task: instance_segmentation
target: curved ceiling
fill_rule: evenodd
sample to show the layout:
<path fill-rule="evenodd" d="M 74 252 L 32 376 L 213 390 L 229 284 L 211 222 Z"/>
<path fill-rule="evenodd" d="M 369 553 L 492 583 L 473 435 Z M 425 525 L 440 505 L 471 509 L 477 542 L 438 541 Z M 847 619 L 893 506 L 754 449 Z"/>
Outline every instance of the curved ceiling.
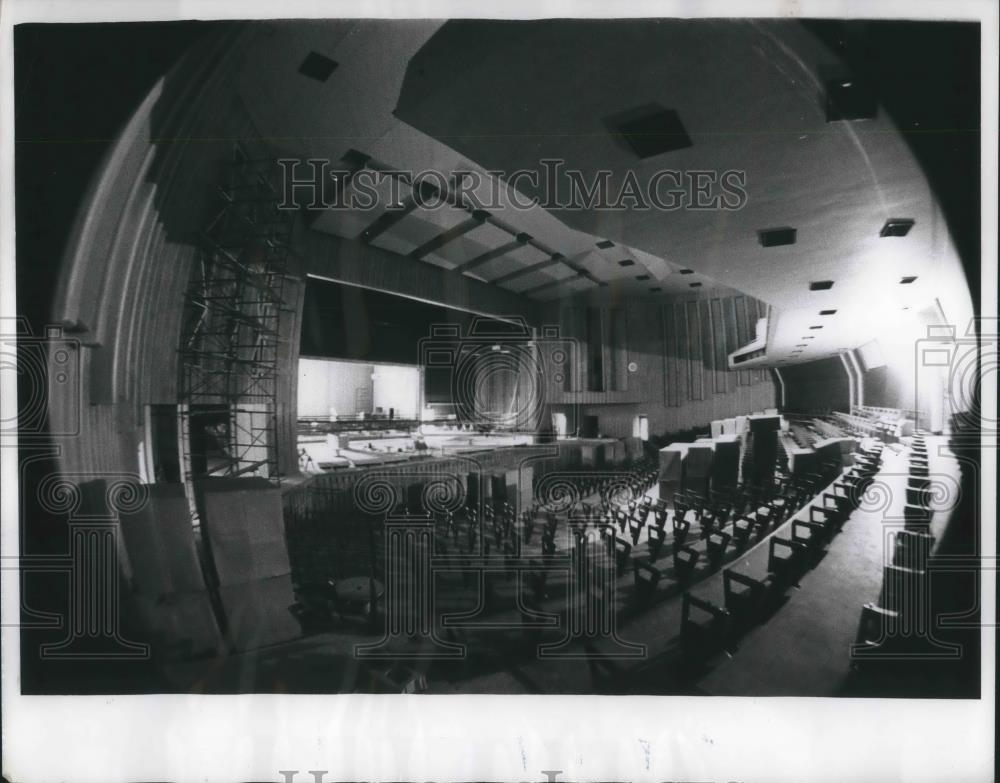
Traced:
<path fill-rule="evenodd" d="M 284 153 L 337 160 L 349 149 L 359 150 L 385 166 L 413 171 L 494 171 L 539 170 L 542 159 L 558 158 L 590 180 L 607 170 L 610 193 L 617 193 L 629 175 L 644 183 L 660 170 L 745 172 L 746 203 L 736 210 L 510 208 L 511 187 L 503 183 L 497 214 L 508 228 L 531 235 L 539 245 L 469 266 L 512 238 L 489 221 L 419 258 L 542 300 L 580 294 L 654 295 L 691 292 L 691 282 L 735 288 L 773 305 L 767 362 L 809 360 L 859 346 L 899 319 L 931 306 L 940 286 L 964 286 L 955 251 L 933 193 L 900 133 L 881 110 L 870 120 L 827 122 L 826 83 L 850 83 L 854 76 L 800 23 L 784 21 L 684 20 L 552 21 L 534 22 L 460 21 L 447 23 L 366 21 L 279 24 L 249 37 L 236 84 L 262 134 Z M 612 132 L 609 119 L 653 104 L 677 112 L 691 145 L 642 159 Z M 414 210 L 373 243 L 404 255 L 469 217 L 459 209 Z M 373 217 L 328 213 L 316 218 L 313 228 L 357 239 Z M 308 52 L 317 52 L 337 63 L 327 82 L 294 75 Z M 796 244 L 764 248 L 757 232 L 776 227 L 796 228 Z M 906 237 L 880 237 L 882 226 L 893 217 L 915 221 Z M 832 281 L 832 288 L 809 290 L 819 281 Z"/>

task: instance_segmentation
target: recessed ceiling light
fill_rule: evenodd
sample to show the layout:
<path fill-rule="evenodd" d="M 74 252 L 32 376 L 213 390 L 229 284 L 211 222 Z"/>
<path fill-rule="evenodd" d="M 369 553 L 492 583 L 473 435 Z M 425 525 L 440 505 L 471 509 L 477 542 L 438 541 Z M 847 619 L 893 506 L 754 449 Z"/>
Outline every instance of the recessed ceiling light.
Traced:
<path fill-rule="evenodd" d="M 809 327 L 812 330 L 818 330 L 823 328 L 823 326 L 821 325 L 813 325 Z"/>
<path fill-rule="evenodd" d="M 702 287 L 703 284 L 700 282 L 694 282 L 688 285 L 692 288 L 697 288 Z"/>
<path fill-rule="evenodd" d="M 614 247 L 614 243 L 609 240 L 603 240 L 596 243 L 596 247 L 603 249 L 608 249 Z"/>
<path fill-rule="evenodd" d="M 308 54 L 299 67 L 298 72 L 303 75 L 320 82 L 326 82 L 330 76 L 338 66 L 337 62 L 314 51 Z"/>
<path fill-rule="evenodd" d="M 637 275 L 636 278 L 639 281 L 645 281 L 650 279 L 650 276 L 647 274 Z"/>
<path fill-rule="evenodd" d="M 649 290 L 654 293 L 663 291 L 661 287 L 651 287 Z"/>
<path fill-rule="evenodd" d="M 618 262 L 620 266 L 625 267 L 631 266 L 635 263 L 633 260 L 629 259 L 624 259 Z"/>
<path fill-rule="evenodd" d="M 684 275 L 689 275 L 694 273 L 694 271 L 690 269 L 685 268 L 679 270 L 679 274 Z"/>
<path fill-rule="evenodd" d="M 825 310 L 822 310 L 818 312 L 822 316 L 827 316 L 835 314 L 838 311 L 835 309 L 829 309 Z"/>
<path fill-rule="evenodd" d="M 915 223 L 913 219 L 899 218 L 889 218 L 880 231 L 879 236 L 883 238 L 888 237 L 905 237 Z"/>
<path fill-rule="evenodd" d="M 811 340 L 815 339 L 815 336 L 809 335 L 805 336 L 804 336 L 800 339 L 807 340 Z"/>
<path fill-rule="evenodd" d="M 757 231 L 760 244 L 764 247 L 772 247 L 788 245 L 792 245 L 796 243 L 797 231 L 795 228 L 785 227 L 780 227 Z"/>
<path fill-rule="evenodd" d="M 802 343 L 804 344 L 798 344 L 797 343 L 796 348 L 802 348 L 806 347 L 806 344 Z"/>
<path fill-rule="evenodd" d="M 916 276 L 906 276 L 901 278 L 900 283 L 905 285 L 913 283 L 917 278 Z"/>
<path fill-rule="evenodd" d="M 832 288 L 834 284 L 834 281 L 828 280 L 821 281 L 817 281 L 811 282 L 809 287 L 811 291 L 828 290 Z"/>

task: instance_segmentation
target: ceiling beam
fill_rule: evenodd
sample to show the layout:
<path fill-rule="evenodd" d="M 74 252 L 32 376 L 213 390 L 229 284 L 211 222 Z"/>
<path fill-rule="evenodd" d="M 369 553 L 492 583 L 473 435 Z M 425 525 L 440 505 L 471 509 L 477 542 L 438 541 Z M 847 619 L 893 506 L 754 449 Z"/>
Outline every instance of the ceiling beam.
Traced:
<path fill-rule="evenodd" d="M 411 258 L 420 259 L 437 250 L 481 225 L 486 221 L 489 214 L 483 211 L 477 210 L 472 212 L 472 216 L 459 224 L 443 232 L 416 248 L 409 254 Z"/>
<path fill-rule="evenodd" d="M 398 207 L 390 207 L 384 212 L 363 231 L 360 236 L 361 241 L 366 244 L 373 242 L 376 238 L 390 229 L 412 212 L 418 206 L 416 197 L 411 192 Z"/>
<path fill-rule="evenodd" d="M 576 270 L 576 276 L 558 279 L 554 279 L 538 285 L 518 292 L 520 295 L 525 296 L 533 295 L 545 290 L 579 279 L 588 279 L 593 282 L 586 270 Z"/>
<path fill-rule="evenodd" d="M 494 279 L 489 282 L 495 285 L 499 285 L 522 276 L 562 263 L 564 259 L 563 255 L 558 253 L 553 253 L 549 258 L 535 264 L 530 265 L 514 271 Z"/>
<path fill-rule="evenodd" d="M 512 241 L 486 252 L 454 268 L 454 272 L 463 273 L 469 272 L 494 260 L 522 247 L 528 243 L 531 238 L 528 234 L 522 233 L 517 235 Z"/>

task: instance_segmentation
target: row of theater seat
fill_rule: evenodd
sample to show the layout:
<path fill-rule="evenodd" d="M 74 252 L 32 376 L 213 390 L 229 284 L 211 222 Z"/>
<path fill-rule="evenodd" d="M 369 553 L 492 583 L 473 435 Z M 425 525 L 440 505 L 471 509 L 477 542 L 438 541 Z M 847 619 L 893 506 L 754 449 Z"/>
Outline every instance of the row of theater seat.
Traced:
<path fill-rule="evenodd" d="M 736 548 L 773 532 L 768 541 L 767 572 L 759 578 L 730 569 L 723 570 L 724 607 L 685 592 L 682 598 L 681 647 L 687 659 L 702 659 L 705 655 L 734 646 L 740 636 L 768 615 L 784 595 L 819 558 L 859 502 L 870 479 L 881 467 L 881 444 L 856 452 L 854 467 L 829 484 L 829 474 L 814 474 L 806 478 L 777 475 L 773 492 L 713 493 L 708 499 L 682 492 L 675 509 L 645 496 L 606 506 L 582 503 L 577 520 L 585 520 L 604 533 L 606 542 L 614 542 L 616 567 L 620 569 L 625 562 L 620 555 L 630 549 L 626 531 L 636 546 L 642 530 L 671 531 L 661 540 L 654 534 L 646 538 L 650 552 L 669 547 L 675 556 L 675 573 L 679 579 L 684 560 L 716 559 L 731 541 Z M 491 534 L 531 540 L 539 527 L 545 540 L 552 540 L 561 518 L 552 513 L 525 512 L 515 521 L 512 508 L 506 506 L 499 511 L 486 512 L 484 519 Z M 637 595 L 651 593 L 662 575 L 647 557 L 632 560 Z M 897 541 L 896 567 L 904 567 L 911 559 L 915 537 L 927 534 L 908 529 Z M 396 665 L 394 675 L 407 674 L 407 689 L 426 689 L 426 678 L 413 670 Z M 528 584 L 537 599 L 544 593 L 545 571 L 528 572 Z M 926 485 L 919 482 L 924 465 L 917 450 L 910 489 L 926 493 Z M 775 533 L 805 499 L 809 501 L 805 518 L 793 518 L 785 536 Z M 524 637 L 533 645 L 537 638 L 526 628 Z"/>
<path fill-rule="evenodd" d="M 769 537 L 766 573 L 758 575 L 744 574 L 732 568 L 723 570 L 723 607 L 686 591 L 683 597 L 680 627 L 680 642 L 685 658 L 696 662 L 723 649 L 732 650 L 741 635 L 768 616 L 791 586 L 796 585 L 801 576 L 817 562 L 825 549 L 857 506 L 868 483 L 881 466 L 881 443 L 871 448 L 859 450 L 855 456 L 854 465 L 824 491 L 818 493 L 801 512 L 793 517 L 785 535 L 774 534 Z"/>
<path fill-rule="evenodd" d="M 902 527 L 892 531 L 892 554 L 883 569 L 883 585 L 878 601 L 865 604 L 862 609 L 855 645 L 852 651 L 852 665 L 856 668 L 867 660 L 892 658 L 915 651 L 929 639 L 926 617 L 929 608 L 926 601 L 929 594 L 927 562 L 935 541 L 929 530 L 932 514 L 928 456 L 925 438 L 918 434 L 910 445 L 908 471 Z"/>
<path fill-rule="evenodd" d="M 630 562 L 638 600 L 650 597 L 663 576 L 670 582 L 689 583 L 698 561 L 707 562 L 709 572 L 718 568 L 727 552 L 739 552 L 749 544 L 753 532 L 760 536 L 782 521 L 801 496 L 813 492 L 818 476 L 807 479 L 778 478 L 772 491 L 742 489 L 723 493 L 712 492 L 708 498 L 681 492 L 675 499 L 675 509 L 671 511 L 665 502 L 643 495 L 654 480 L 647 466 L 639 464 L 626 475 L 632 494 L 612 500 L 602 478 L 581 486 L 581 492 L 589 488 L 594 504 L 581 499 L 575 514 L 541 512 L 539 507 L 521 514 L 519 519 L 510 504 L 483 509 L 482 517 L 472 509 L 459 515 L 443 514 L 435 546 L 436 554 L 453 554 L 469 560 L 494 556 L 497 565 L 509 565 L 522 556 L 523 547 L 534 543 L 536 530 L 542 548 L 538 571 L 525 571 L 532 598 L 538 603 L 546 596 L 547 568 L 556 555 L 572 555 L 580 568 L 590 555 L 581 547 L 590 542 L 583 534 L 588 528 L 598 532 L 607 549 L 608 559 L 618 576 L 628 572 Z M 564 521 L 571 530 L 569 551 L 559 552 L 555 534 Z M 667 548 L 672 553 L 673 567 L 664 568 L 655 561 Z M 633 558 L 640 538 L 645 533 L 647 554 Z M 613 485 L 619 489 L 624 485 L 617 475 Z M 486 605 L 503 605 L 502 601 L 488 600 Z M 692 526 L 698 526 L 698 536 L 691 535 Z"/>
<path fill-rule="evenodd" d="M 769 487 L 740 487 L 724 492 L 710 491 L 706 497 L 685 490 L 675 494 L 673 510 L 661 499 L 654 500 L 646 496 L 618 502 L 599 510 L 584 502 L 576 523 L 577 528 L 591 526 L 600 533 L 618 575 L 622 575 L 631 563 L 635 598 L 640 604 L 653 596 L 661 583 L 686 585 L 692 581 L 699 563 L 704 564 L 703 575 L 716 571 L 728 557 L 737 554 L 778 526 L 827 480 L 823 472 L 795 478 L 779 472 Z M 547 560 L 555 553 L 554 534 L 560 520 L 549 511 L 543 535 L 543 557 Z M 657 560 L 665 550 L 671 553 L 671 563 L 665 567 Z M 634 557 L 644 533 L 646 548 L 645 554 Z M 578 561 L 587 556 L 582 552 Z"/>

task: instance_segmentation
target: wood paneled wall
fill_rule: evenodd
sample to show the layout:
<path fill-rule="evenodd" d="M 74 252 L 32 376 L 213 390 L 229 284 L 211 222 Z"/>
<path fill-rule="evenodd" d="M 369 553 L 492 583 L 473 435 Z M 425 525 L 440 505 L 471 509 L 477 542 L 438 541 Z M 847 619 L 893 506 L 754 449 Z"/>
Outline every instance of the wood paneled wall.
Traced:
<path fill-rule="evenodd" d="M 71 394 L 58 385 L 48 387 L 51 431 L 79 433 L 58 441 L 62 471 L 137 474 L 146 404 L 177 404 L 180 373 L 179 346 L 186 288 L 198 254 L 199 232 L 211 217 L 223 162 L 231 158 L 236 141 L 258 138 L 251 118 L 233 90 L 227 61 L 241 32 L 236 30 L 206 37 L 148 95 L 114 143 L 83 204 L 68 245 L 53 306 L 54 319 L 68 325 L 71 339 L 79 340 L 80 387 Z M 285 287 L 285 304 L 290 313 L 281 325 L 282 348 L 277 417 L 279 468 L 297 470 L 295 399 L 303 285 L 290 279 Z M 292 276 L 305 271 L 292 268 Z"/>
<path fill-rule="evenodd" d="M 115 142 L 90 188 L 69 241 L 53 305 L 53 319 L 66 324 L 71 338 L 79 341 L 80 388 L 70 395 L 59 384 L 48 387 L 52 432 L 71 432 L 79 419 L 78 435 L 59 439 L 61 469 L 68 472 L 113 472 L 135 474 L 138 470 L 138 446 L 143 437 L 144 405 L 176 404 L 179 375 L 178 348 L 185 291 L 196 254 L 196 231 L 203 225 L 219 172 L 218 163 L 232 151 L 233 141 L 252 131 L 250 119 L 235 100 L 217 100 L 219 90 L 225 88 L 225 70 L 218 67 L 230 48 L 234 32 L 205 38 L 145 99 Z"/>
<path fill-rule="evenodd" d="M 652 435 L 706 424 L 713 419 L 751 412 L 775 405 L 775 386 L 769 370 L 728 370 L 728 354 L 753 339 L 756 320 L 766 313 L 766 304 L 745 295 L 728 294 L 715 296 L 667 298 L 657 301 L 637 300 L 589 309 L 574 303 L 551 306 L 542 321 L 559 324 L 563 334 L 576 342 L 579 361 L 573 380 L 575 392 L 548 386 L 554 402 L 572 415 L 598 415 L 601 433 L 613 437 L 630 437 L 634 415 L 648 415 Z M 584 326 L 600 313 L 603 380 L 600 389 L 587 388 L 595 349 Z"/>

